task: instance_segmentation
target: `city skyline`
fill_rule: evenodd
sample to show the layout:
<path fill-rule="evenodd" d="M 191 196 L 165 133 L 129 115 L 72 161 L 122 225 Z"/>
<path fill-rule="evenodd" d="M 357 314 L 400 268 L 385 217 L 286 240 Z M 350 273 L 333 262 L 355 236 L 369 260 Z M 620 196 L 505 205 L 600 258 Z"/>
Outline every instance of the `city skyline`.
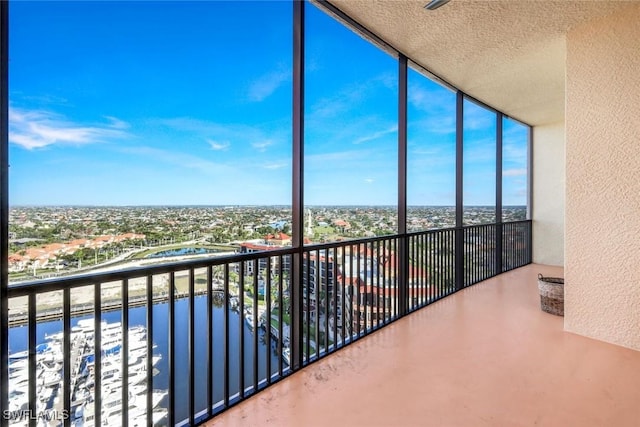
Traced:
<path fill-rule="evenodd" d="M 15 206 L 89 206 L 290 205 L 292 181 L 291 104 L 292 95 L 291 4 L 287 2 L 105 3 L 24 3 L 12 4 L 10 48 L 10 205 Z M 307 31 L 310 35 L 305 58 L 305 202 L 309 206 L 393 206 L 397 205 L 397 61 L 313 7 L 307 7 Z M 455 198 L 455 119 L 455 94 L 416 73 L 409 71 L 408 204 L 418 206 L 450 206 Z M 495 116 L 467 101 L 465 107 L 465 205 L 491 205 L 495 199 L 495 153 L 487 152 L 495 135 Z M 503 199 L 505 205 L 526 205 L 526 127 L 505 120 L 504 136 Z"/>

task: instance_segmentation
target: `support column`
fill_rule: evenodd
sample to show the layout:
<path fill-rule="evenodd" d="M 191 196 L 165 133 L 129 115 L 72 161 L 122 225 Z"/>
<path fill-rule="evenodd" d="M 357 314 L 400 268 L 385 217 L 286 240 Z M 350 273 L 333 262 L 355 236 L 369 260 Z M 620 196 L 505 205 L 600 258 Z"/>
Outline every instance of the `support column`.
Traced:
<path fill-rule="evenodd" d="M 456 291 L 461 290 L 464 286 L 464 245 L 463 222 L 463 110 L 464 96 L 461 91 L 457 91 L 456 98 L 456 194 L 455 255 L 455 277 Z"/>
<path fill-rule="evenodd" d="M 407 58 L 400 53 L 399 61 L 398 112 L 398 227 L 399 243 L 398 248 L 399 252 L 398 257 L 400 264 L 398 267 L 398 279 L 399 316 L 403 316 L 407 313 L 409 305 L 409 241 L 406 233 L 407 213 Z"/>
<path fill-rule="evenodd" d="M 301 368 L 303 360 L 302 343 L 302 332 L 303 306 L 302 302 L 303 288 L 303 267 L 304 225 L 304 15 L 305 1 L 293 1 L 293 115 L 292 126 L 293 130 L 292 139 L 293 143 L 292 174 L 292 244 L 296 251 L 293 255 L 290 279 L 291 317 L 290 332 L 291 369 L 295 371 Z"/>
<path fill-rule="evenodd" d="M 496 209 L 495 228 L 495 269 L 494 274 L 499 274 L 503 272 L 502 260 L 503 228 L 502 224 L 503 210 L 503 190 L 502 186 L 503 180 L 502 172 L 503 170 L 503 152 L 502 148 L 503 144 L 503 114 L 498 112 L 496 115 L 496 194 L 495 205 Z"/>

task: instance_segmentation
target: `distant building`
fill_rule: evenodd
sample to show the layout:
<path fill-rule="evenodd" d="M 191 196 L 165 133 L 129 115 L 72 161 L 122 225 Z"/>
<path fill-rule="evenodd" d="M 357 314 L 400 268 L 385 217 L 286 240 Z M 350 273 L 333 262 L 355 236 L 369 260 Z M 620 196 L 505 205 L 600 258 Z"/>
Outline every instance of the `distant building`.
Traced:
<path fill-rule="evenodd" d="M 279 232 L 274 234 L 269 234 L 265 237 L 265 241 L 268 245 L 281 246 L 291 246 L 291 237 L 284 233 Z"/>
<path fill-rule="evenodd" d="M 14 272 L 24 271 L 27 267 L 34 268 L 45 268 L 50 264 L 49 260 L 55 260 L 58 256 L 70 255 L 83 248 L 91 248 L 98 249 L 112 243 L 145 238 L 144 234 L 127 233 L 122 235 L 115 236 L 111 235 L 100 236 L 93 239 L 76 239 L 69 242 L 61 243 L 53 243 L 40 247 L 34 247 L 9 255 L 9 271 Z"/>
<path fill-rule="evenodd" d="M 251 253 L 267 251 L 277 249 L 272 245 L 268 245 L 245 242 L 240 244 L 240 253 Z M 279 263 L 280 256 L 271 258 L 270 269 L 272 275 L 278 274 L 280 270 Z M 282 272 L 290 272 L 291 258 L 288 254 L 281 257 L 282 261 Z M 257 262 L 259 273 L 264 272 L 269 267 L 267 258 L 259 258 Z M 254 261 L 248 261 L 244 263 L 244 271 L 246 275 L 253 275 L 254 271 Z"/>
<path fill-rule="evenodd" d="M 340 219 L 336 219 L 332 221 L 333 226 L 337 229 L 342 233 L 343 233 L 351 228 L 351 227 L 350 223 L 344 220 Z"/>

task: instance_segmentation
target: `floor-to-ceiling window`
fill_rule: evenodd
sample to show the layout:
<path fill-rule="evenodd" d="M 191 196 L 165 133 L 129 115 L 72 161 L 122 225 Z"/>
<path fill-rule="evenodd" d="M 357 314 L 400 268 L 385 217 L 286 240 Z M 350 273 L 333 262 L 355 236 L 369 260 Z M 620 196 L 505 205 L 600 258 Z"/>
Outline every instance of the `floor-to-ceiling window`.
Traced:
<path fill-rule="evenodd" d="M 408 69 L 407 142 L 407 231 L 416 231 L 455 226 L 456 181 L 456 93 L 426 77 L 414 68 Z"/>
<path fill-rule="evenodd" d="M 527 189 L 528 169 L 527 149 L 529 128 L 514 120 L 507 118 L 503 118 L 502 169 L 502 194 L 503 204 L 502 213 L 503 215 L 502 220 L 506 222 L 526 219 L 527 205 Z"/>
<path fill-rule="evenodd" d="M 305 159 L 304 194 L 305 200 L 304 235 L 313 242 L 331 241 L 339 239 L 391 234 L 397 231 L 397 155 L 398 90 L 397 59 L 382 50 L 311 4 L 307 4 L 305 28 L 305 128 L 304 139 Z"/>
<path fill-rule="evenodd" d="M 491 223 L 496 221 L 496 121 L 496 113 L 466 98 L 463 105 L 463 200 L 464 212 L 463 221 L 464 225 Z"/>
<path fill-rule="evenodd" d="M 12 279 L 17 281 L 35 275 L 62 272 L 111 260 L 123 249 L 119 247 L 100 248 L 99 253 L 55 253 L 47 247 L 49 259 L 65 257 L 54 262 L 37 259 L 35 250 L 46 244 L 90 240 L 103 235 L 116 236 L 135 234 L 138 246 L 156 247 L 188 241 L 210 246 L 265 237 L 291 233 L 291 126 L 292 68 L 291 3 L 287 2 L 62 2 L 14 2 L 11 8 L 9 112 L 10 183 Z"/>
<path fill-rule="evenodd" d="M 9 117 L 9 202 L 10 208 L 9 279 L 16 283 L 48 277 L 122 270 L 239 251 L 239 242 L 258 240 L 271 247 L 288 245 L 291 226 L 291 194 L 292 2 L 12 2 L 10 10 Z M 154 304 L 154 325 L 147 325 L 144 305 L 126 311 L 131 326 L 153 327 L 157 372 L 152 385 L 158 391 L 169 389 L 169 360 L 174 358 L 176 378 L 188 378 L 188 308 L 184 299 L 176 304 L 175 343 L 168 342 L 167 304 Z M 246 326 L 241 312 L 235 331 L 224 355 L 221 323 L 224 315 L 219 303 L 214 309 L 213 363 L 215 379 L 227 374 L 231 395 L 247 386 L 255 368 L 250 358 L 239 357 L 238 330 Z M 193 349 L 198 362 L 191 374 L 199 379 L 195 384 L 195 402 L 189 402 L 188 381 L 177 381 L 173 408 L 167 408 L 177 421 L 187 418 L 190 403 L 200 412 L 206 402 L 206 307 L 199 298 L 194 303 L 199 325 Z M 37 316 L 62 307 L 62 292 L 38 295 Z M 9 333 L 9 350 L 15 354 L 27 349 L 27 328 L 15 327 Z M 72 289 L 72 308 L 94 304 L 94 285 Z M 236 265 L 225 273 L 221 267 L 212 271 L 217 284 L 226 276 L 232 292 L 240 299 Z M 103 303 L 110 304 L 121 293 L 120 283 L 96 284 Z M 62 322 L 37 322 L 38 344 L 46 344 L 45 335 L 60 331 Z M 168 275 L 155 275 L 152 282 L 154 298 L 171 292 Z M 119 415 L 107 413 L 110 396 L 103 376 L 103 421 L 120 423 Z M 148 285 L 144 277 L 127 282 L 131 298 L 145 294 Z M 265 377 L 265 359 L 271 355 L 269 343 L 261 343 L 258 350 L 260 377 Z M 187 270 L 172 281 L 177 295 L 189 289 Z M 196 293 L 207 287 L 206 268 L 193 272 Z M 112 324 L 125 319 L 122 309 L 102 313 L 102 319 Z M 16 298 L 9 301 L 12 315 L 27 310 L 26 300 Z M 145 397 L 131 384 L 132 407 L 143 408 Z M 244 271 L 246 284 L 259 274 L 262 289 L 266 278 L 261 262 L 259 271 Z M 213 391 L 215 402 L 223 398 L 223 382 L 216 380 Z M 246 365 L 246 384 L 239 384 L 240 365 Z M 130 417 L 144 416 L 130 408 Z M 84 311 L 85 320 L 98 313 Z M 222 362 L 232 360 L 224 374 Z M 74 327 L 81 318 L 73 316 Z"/>

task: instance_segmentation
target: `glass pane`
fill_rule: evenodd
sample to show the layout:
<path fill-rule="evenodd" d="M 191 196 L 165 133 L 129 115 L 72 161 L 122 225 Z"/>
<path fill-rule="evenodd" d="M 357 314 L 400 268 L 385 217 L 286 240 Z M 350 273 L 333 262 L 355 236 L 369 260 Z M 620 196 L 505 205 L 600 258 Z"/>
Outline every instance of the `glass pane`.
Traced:
<path fill-rule="evenodd" d="M 463 199 L 464 211 L 463 224 L 468 225 L 490 223 L 495 223 L 496 177 L 496 114 L 470 101 L 465 99 L 463 109 Z"/>
<path fill-rule="evenodd" d="M 305 236 L 313 242 L 396 233 L 397 211 L 397 60 L 308 3 L 306 16 L 305 89 Z"/>
<path fill-rule="evenodd" d="M 11 281 L 54 275 L 64 275 L 90 266 L 124 260 L 143 247 L 161 247 L 159 259 L 225 249 L 215 246 L 237 240 L 258 239 L 291 226 L 291 138 L 292 2 L 17 2 L 11 7 L 10 120 Z"/>
<path fill-rule="evenodd" d="M 414 231 L 455 226 L 456 180 L 456 94 L 425 77 L 412 69 L 408 70 L 408 133 L 407 190 L 408 217 L 407 230 Z"/>
<path fill-rule="evenodd" d="M 503 168 L 502 172 L 503 180 L 503 221 L 517 221 L 526 219 L 527 197 L 527 191 L 528 161 L 527 157 L 528 127 L 509 119 L 505 118 L 503 121 Z"/>

